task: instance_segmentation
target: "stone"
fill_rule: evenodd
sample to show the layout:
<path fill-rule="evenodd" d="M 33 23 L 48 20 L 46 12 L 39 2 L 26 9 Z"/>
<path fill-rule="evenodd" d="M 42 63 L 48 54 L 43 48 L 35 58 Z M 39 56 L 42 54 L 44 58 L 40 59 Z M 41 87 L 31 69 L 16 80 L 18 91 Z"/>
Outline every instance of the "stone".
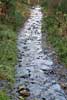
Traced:
<path fill-rule="evenodd" d="M 53 63 L 49 58 L 48 60 L 44 60 L 45 64 L 49 66 L 53 65 Z"/>
<path fill-rule="evenodd" d="M 52 70 L 51 69 L 50 74 L 54 74 L 56 73 Z"/>
<path fill-rule="evenodd" d="M 42 65 L 41 68 L 41 70 L 45 71 L 49 71 L 50 69 L 50 67 L 46 65 Z"/>
<path fill-rule="evenodd" d="M 60 83 L 61 87 L 65 90 L 67 89 L 67 83 Z"/>
<path fill-rule="evenodd" d="M 23 49 L 27 49 L 26 45 L 25 47 L 24 45 Z"/>
<path fill-rule="evenodd" d="M 24 90 L 25 88 L 25 86 L 19 86 L 18 89 L 18 91 Z"/>
<path fill-rule="evenodd" d="M 29 76 L 29 71 L 21 67 L 20 68 L 22 69 L 18 70 L 18 76 L 21 78 L 28 78 Z"/>
<path fill-rule="evenodd" d="M 22 65 L 20 63 L 18 67 L 22 67 Z"/>
<path fill-rule="evenodd" d="M 30 95 L 29 90 L 29 89 L 22 85 L 23 86 L 19 86 L 18 89 L 19 94 L 24 97 L 28 97 Z M 22 100 L 22 99 L 21 98 L 21 100 Z"/>
<path fill-rule="evenodd" d="M 26 100 L 21 96 L 19 96 L 19 99 L 22 100 Z"/>
<path fill-rule="evenodd" d="M 27 90 L 23 90 L 19 92 L 21 96 L 26 97 L 30 96 L 30 92 Z"/>
<path fill-rule="evenodd" d="M 42 98 L 42 100 L 47 100 L 44 98 Z"/>

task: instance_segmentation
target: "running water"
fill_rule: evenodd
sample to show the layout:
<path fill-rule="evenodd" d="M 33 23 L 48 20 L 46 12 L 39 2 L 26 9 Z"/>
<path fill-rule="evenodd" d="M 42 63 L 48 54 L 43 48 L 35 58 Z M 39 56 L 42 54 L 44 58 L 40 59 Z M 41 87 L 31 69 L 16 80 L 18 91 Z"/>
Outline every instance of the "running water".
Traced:
<path fill-rule="evenodd" d="M 51 58 L 52 57 L 49 57 L 47 53 L 46 54 L 47 48 L 45 48 L 45 54 L 43 53 L 42 46 L 42 35 L 41 31 L 42 21 L 41 23 L 42 19 L 42 15 L 41 8 L 39 7 L 35 7 L 37 8 L 31 9 L 31 15 L 27 22 L 25 23 L 24 28 L 22 28 L 19 34 L 18 39 L 19 58 L 18 61 L 19 59 L 19 64 L 17 65 L 16 72 L 17 70 L 16 77 L 16 88 L 20 86 L 23 86 L 28 89 L 30 93 L 29 97 L 27 97 L 27 100 L 66 100 L 65 97 L 65 95 L 59 84 L 57 84 L 57 82 L 53 79 L 49 73 L 55 66 L 53 65 L 55 65 Z M 46 46 L 46 43 L 45 44 Z"/>

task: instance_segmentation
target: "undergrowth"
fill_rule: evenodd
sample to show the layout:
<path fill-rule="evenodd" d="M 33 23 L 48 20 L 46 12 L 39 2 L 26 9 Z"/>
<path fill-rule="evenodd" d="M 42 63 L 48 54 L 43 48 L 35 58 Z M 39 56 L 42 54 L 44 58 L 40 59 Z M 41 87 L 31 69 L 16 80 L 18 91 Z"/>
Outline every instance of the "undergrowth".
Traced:
<path fill-rule="evenodd" d="M 42 4 L 43 10 L 43 19 L 42 24 L 43 22 L 42 27 L 42 31 L 43 33 L 47 33 L 47 40 L 50 45 L 51 43 L 56 52 L 59 58 L 60 62 L 66 66 L 67 68 L 67 15 L 66 10 L 64 5 L 66 5 L 66 4 L 62 2 L 62 6 L 61 3 L 59 8 L 57 4 L 56 6 L 57 8 L 50 7 L 52 8 L 49 9 L 48 1 L 50 3 L 49 0 L 48 0 L 47 5 L 44 0 L 44 3 Z M 46 8 L 44 5 L 46 4 Z M 65 8 L 62 8 L 63 7 Z M 51 11 L 53 12 L 50 12 Z"/>
<path fill-rule="evenodd" d="M 10 99 L 7 95 L 5 91 L 0 91 L 0 100 L 10 100 Z"/>
<path fill-rule="evenodd" d="M 28 18 L 30 13 L 29 12 L 29 7 L 28 9 L 27 5 L 23 4 L 21 1 L 21 0 L 20 1 L 16 0 L 15 1 L 13 0 L 0 0 L 0 6 L 2 10 L 3 8 L 3 12 L 0 12 L 0 81 L 2 80 L 6 80 L 11 84 L 13 84 L 15 81 L 15 66 L 17 63 L 17 43 L 16 45 L 17 39 L 17 31 L 20 26 L 23 25 L 23 24 L 27 18 Z M 6 95 L 7 93 L 3 91 L 0 90 L 0 100 L 10 100 L 8 96 Z M 5 89 L 6 91 L 6 88 Z"/>

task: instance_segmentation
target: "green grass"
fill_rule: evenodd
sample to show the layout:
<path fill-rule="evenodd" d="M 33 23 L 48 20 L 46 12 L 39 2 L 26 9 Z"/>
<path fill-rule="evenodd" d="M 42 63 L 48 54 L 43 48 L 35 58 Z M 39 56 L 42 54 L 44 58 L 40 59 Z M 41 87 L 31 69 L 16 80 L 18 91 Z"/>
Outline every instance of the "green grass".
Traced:
<path fill-rule="evenodd" d="M 8 79 L 9 81 L 13 81 L 14 79 L 14 72 L 15 70 L 14 69 L 16 64 L 17 58 L 17 53 L 16 55 L 17 51 L 16 42 L 17 33 L 15 32 L 11 29 L 5 26 L 3 26 L 4 28 L 3 30 L 1 26 L 0 37 L 0 79 Z"/>
<path fill-rule="evenodd" d="M 13 84 L 15 81 L 15 67 L 17 63 L 17 43 L 16 45 L 17 41 L 16 42 L 17 38 L 17 31 L 20 26 L 23 25 L 26 20 L 29 16 L 30 12 L 28 7 L 20 2 L 19 1 L 14 10 L 14 14 L 13 15 L 10 11 L 10 16 L 8 13 L 7 17 L 0 18 L 0 80 L 6 80 L 8 81 L 10 86 L 8 86 L 9 91 L 11 89 L 12 89 Z M 0 100 L 10 100 L 10 99 L 7 95 L 7 93 L 2 90 L 1 92 L 0 90 Z M 4 87 L 4 90 L 6 90 L 6 87 Z"/>
<path fill-rule="evenodd" d="M 0 91 L 0 100 L 10 100 L 10 99 L 7 95 L 5 91 Z"/>
<path fill-rule="evenodd" d="M 65 37 L 61 38 L 59 35 L 55 34 L 48 34 L 47 40 L 52 44 L 56 51 L 58 56 L 59 56 L 61 63 L 65 64 L 66 68 L 67 66 L 67 38 L 63 38 Z"/>
<path fill-rule="evenodd" d="M 67 68 L 67 39 L 66 35 L 65 37 L 60 35 L 59 32 L 58 23 L 55 18 L 55 16 L 44 16 L 43 19 L 42 32 L 44 32 L 42 33 L 47 32 L 47 39 L 48 43 L 52 44 L 52 45 L 56 52 L 62 64 L 64 64 Z"/>
<path fill-rule="evenodd" d="M 0 80 L 5 79 L 6 81 L 6 79 L 11 82 L 15 81 L 14 80 L 14 78 L 15 74 L 14 76 L 15 72 L 15 66 L 17 63 L 17 48 L 16 44 L 17 36 L 17 32 L 18 28 L 22 25 L 29 16 L 30 12 L 29 13 L 29 8 L 25 5 L 20 3 L 19 1 L 18 4 L 15 6 L 17 6 L 15 12 L 14 16 L 13 17 L 15 18 L 10 20 L 10 17 L 8 20 L 4 18 L 2 23 L 2 21 L 1 20 L 0 27 Z"/>

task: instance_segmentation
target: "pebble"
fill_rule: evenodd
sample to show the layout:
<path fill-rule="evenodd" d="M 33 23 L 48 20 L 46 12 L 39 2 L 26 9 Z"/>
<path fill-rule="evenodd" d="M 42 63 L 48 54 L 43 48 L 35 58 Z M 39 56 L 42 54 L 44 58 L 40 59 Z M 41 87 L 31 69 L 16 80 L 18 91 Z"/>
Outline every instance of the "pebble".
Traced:
<path fill-rule="evenodd" d="M 23 90 L 19 92 L 20 95 L 24 97 L 26 97 L 30 96 L 30 92 L 26 90 Z"/>
<path fill-rule="evenodd" d="M 65 90 L 67 89 L 67 83 L 60 83 L 61 87 Z"/>

